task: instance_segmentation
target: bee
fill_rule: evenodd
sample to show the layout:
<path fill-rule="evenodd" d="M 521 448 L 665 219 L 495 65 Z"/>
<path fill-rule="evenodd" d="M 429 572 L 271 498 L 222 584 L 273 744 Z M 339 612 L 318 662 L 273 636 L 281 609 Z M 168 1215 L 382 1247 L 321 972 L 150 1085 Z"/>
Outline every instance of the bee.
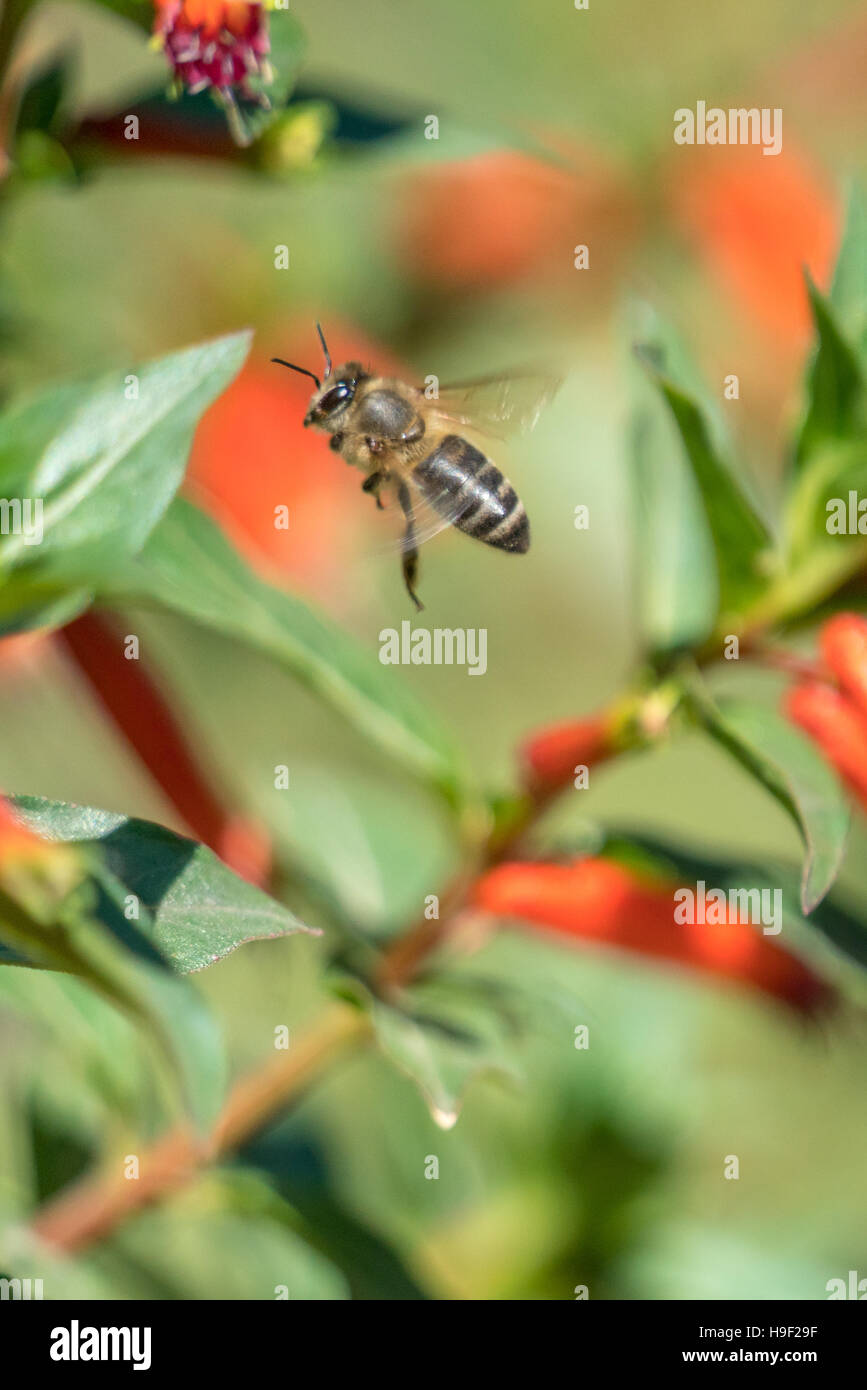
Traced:
<path fill-rule="evenodd" d="M 395 493 L 406 524 L 401 544 L 403 581 L 417 611 L 424 608 L 416 592 L 419 544 L 451 525 L 473 538 L 511 554 L 526 554 L 530 544 L 530 526 L 526 511 L 511 483 L 486 455 L 458 431 L 466 428 L 498 433 L 510 428 L 530 429 L 559 384 L 553 377 L 535 374 L 491 377 L 439 389 L 435 398 L 397 378 L 381 377 L 352 361 L 334 369 L 322 329 L 316 324 L 326 367 L 322 381 L 314 372 L 276 357 L 271 361 L 312 378 L 316 387 L 302 424 L 329 434 L 329 447 L 366 475 L 360 487 L 383 508 L 382 493 Z"/>

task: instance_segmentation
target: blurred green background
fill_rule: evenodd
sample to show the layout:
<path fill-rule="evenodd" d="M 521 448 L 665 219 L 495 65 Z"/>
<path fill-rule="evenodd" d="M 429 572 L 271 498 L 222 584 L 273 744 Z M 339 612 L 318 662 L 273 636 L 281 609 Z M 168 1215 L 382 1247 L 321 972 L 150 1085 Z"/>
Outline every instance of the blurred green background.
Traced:
<path fill-rule="evenodd" d="M 533 519 L 533 550 L 520 562 L 449 534 L 422 553 L 421 589 L 429 625 L 488 629 L 488 674 L 478 680 L 453 667 L 396 670 L 448 723 L 486 785 L 511 785 L 516 741 L 532 727 L 594 710 L 621 690 L 636 656 L 627 439 L 639 375 L 628 352 L 636 298 L 651 302 L 679 326 L 765 496 L 776 491 L 809 335 L 796 270 L 803 260 L 827 278 L 846 180 L 865 173 L 867 22 L 856 3 L 598 4 L 581 13 L 562 0 L 350 6 L 337 0 L 297 0 L 292 9 L 309 38 L 298 99 L 335 104 L 338 134 L 310 161 L 270 172 L 241 161 L 149 153 L 145 118 L 140 149 L 105 149 L 80 183 L 62 174 L 21 185 L 2 216 L 0 284 L 9 323 L 2 373 L 6 391 L 140 359 L 251 324 L 258 363 L 278 352 L 318 369 L 313 319 L 346 345 L 443 381 L 531 362 L 555 363 L 566 382 L 534 433 L 499 455 Z M 653 964 L 513 933 L 484 948 L 488 972 L 525 983 L 540 1003 L 526 1052 L 527 1087 L 477 1081 L 454 1131 L 438 1131 L 411 1085 L 371 1056 L 346 1062 L 248 1154 L 313 1222 L 324 1191 L 339 1241 L 362 1229 L 391 1243 L 422 1292 L 442 1298 L 569 1298 L 584 1283 L 594 1298 L 824 1298 L 827 1279 L 867 1270 L 863 1021 L 854 1012 L 809 1029 L 749 994 Z M 178 623 L 132 613 L 127 622 L 178 701 L 195 746 L 235 804 L 264 819 L 291 860 L 311 864 L 361 926 L 398 928 L 443 886 L 454 851 L 439 809 L 365 750 L 360 739 L 265 661 Z M 255 432 L 246 458 L 210 445 L 193 472 L 241 515 L 250 547 L 280 501 L 304 519 L 260 563 L 317 599 L 368 646 L 408 615 L 388 520 L 377 516 L 335 455 L 291 426 L 301 398 L 277 368 L 254 367 L 246 406 L 274 421 L 270 452 L 286 469 L 258 485 Z M 0 783 L 6 788 L 172 821 L 172 813 L 108 729 L 74 671 L 48 639 L 0 653 Z M 798 858 L 796 835 L 781 809 L 697 735 L 602 771 L 553 815 L 545 834 L 564 842 L 591 823 L 644 830 L 713 852 Z M 136 1088 L 129 1076 L 93 1088 L 101 1051 L 75 1036 L 50 981 L 36 981 L 45 1022 L 40 1036 L 6 1016 L 6 1181 L 33 1182 L 13 1113 L 32 1070 L 46 1126 L 57 1136 L 78 1130 L 99 1148 L 113 1132 L 113 1086 Z M 297 940 L 249 945 L 198 978 L 226 1025 L 234 1070 L 255 1064 L 281 1021 L 294 1031 L 321 1007 L 320 946 Z M 70 113 L 104 120 L 161 87 L 164 62 L 130 25 L 82 4 L 45 5 L 36 36 L 75 54 Z M 672 144 L 673 110 L 696 103 L 783 107 L 784 153 L 704 151 L 702 160 Z M 154 1275 L 143 1286 L 163 1296 L 258 1296 L 236 1274 Z M 210 1247 L 193 1219 L 221 1205 L 208 1178 L 179 1202 L 195 1259 Z M 842 882 L 851 899 L 867 898 L 864 825 L 855 823 Z M 494 159 L 481 208 L 454 171 L 453 160 Z M 777 697 L 777 678 L 725 671 L 725 684 Z M 540 141 L 562 161 L 529 178 L 523 163 Z M 369 1252 L 370 1297 L 394 1290 Z M 740 374 L 741 400 L 723 402 L 722 376 Z M 276 763 L 291 767 L 290 793 L 273 791 Z M 572 269 L 573 246 L 590 246 L 590 270 Z M 590 1024 L 591 1050 L 575 1051 L 573 1028 Z M 573 528 L 576 504 L 590 506 L 590 530 Z M 728 1154 L 740 1156 L 740 1180 L 723 1180 Z M 273 268 L 276 245 L 289 245 L 289 271 Z M 424 140 L 427 115 L 439 116 L 440 140 Z M 423 1177 L 430 1154 L 440 1157 L 439 1181 Z"/>

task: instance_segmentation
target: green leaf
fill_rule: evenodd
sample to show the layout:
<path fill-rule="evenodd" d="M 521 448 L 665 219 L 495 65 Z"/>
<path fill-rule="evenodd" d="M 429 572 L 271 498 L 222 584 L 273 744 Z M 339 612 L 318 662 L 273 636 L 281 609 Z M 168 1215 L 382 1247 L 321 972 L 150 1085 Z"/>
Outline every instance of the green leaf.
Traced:
<path fill-rule="evenodd" d="M 806 390 L 807 406 L 796 449 L 796 467 L 804 470 L 817 448 L 830 441 L 843 440 L 866 428 L 863 369 L 854 350 L 844 337 L 831 304 L 819 291 L 808 276 L 807 286 L 817 337 L 816 350 L 809 370 Z"/>
<path fill-rule="evenodd" d="M 155 1210 L 144 1213 L 118 1230 L 101 1254 L 117 1269 L 122 1284 L 125 1267 L 131 1277 L 144 1276 L 155 1284 L 153 1296 L 187 1301 L 212 1299 L 247 1300 L 332 1301 L 348 1297 L 345 1279 L 335 1265 L 308 1242 L 297 1215 L 256 1173 L 235 1170 L 206 1175 L 190 1190 Z"/>
<path fill-rule="evenodd" d="M 418 1301 L 428 1297 L 404 1264 L 399 1253 L 354 1213 L 340 1190 L 339 1167 L 326 1152 L 324 1141 L 298 1127 L 293 1117 L 243 1146 L 238 1161 L 264 1175 L 280 1196 L 300 1215 L 314 1245 L 337 1265 L 347 1280 L 352 1299 L 371 1301 Z"/>
<path fill-rule="evenodd" d="M 311 1245 L 296 1214 L 255 1173 L 219 1171 L 201 1178 L 192 1188 L 127 1221 L 93 1250 L 70 1259 L 39 1240 L 25 1224 L 25 1214 L 14 1209 L 0 1212 L 0 1270 L 7 1278 L 41 1278 L 44 1300 L 70 1299 L 245 1300 L 269 1301 L 288 1296 L 289 1301 L 343 1300 L 349 1296 L 345 1279 L 335 1265 Z"/>
<path fill-rule="evenodd" d="M 830 295 L 830 305 L 842 332 L 850 343 L 854 344 L 862 358 L 867 354 L 867 197 L 862 186 L 853 183 L 849 191 L 844 232 L 835 268 Z"/>
<path fill-rule="evenodd" d="M 88 848 L 87 862 L 105 927 L 125 938 L 129 925 L 123 915 L 124 904 L 131 894 L 138 900 L 137 932 L 180 972 L 197 971 L 221 959 L 249 941 L 288 936 L 300 931 L 316 934 L 283 905 L 233 873 L 210 849 L 156 824 L 113 813 L 32 797 L 12 798 L 19 819 L 42 838 Z"/>
<path fill-rule="evenodd" d="M 172 1068 L 191 1116 L 202 1132 L 208 1128 L 218 1112 L 224 1092 L 225 1066 L 220 1031 L 201 995 L 186 981 L 172 973 L 168 964 L 143 940 L 137 943 L 131 930 L 123 937 L 121 924 L 130 927 L 117 907 L 107 911 L 104 903 L 94 901 L 93 885 L 86 877 L 67 897 L 49 921 L 32 915 L 4 892 L 0 892 L 0 937 L 14 948 L 19 964 L 68 972 L 79 977 L 129 1015 L 148 1033 Z"/>
<path fill-rule="evenodd" d="M 261 77 L 251 77 L 247 82 L 252 91 L 264 98 L 265 104 L 257 103 L 236 95 L 243 134 L 243 143 L 250 143 L 258 139 L 284 111 L 298 76 L 306 46 L 305 33 L 295 17 L 285 10 L 270 10 L 269 16 L 270 54 L 270 80 L 266 82 Z"/>
<path fill-rule="evenodd" d="M 72 54 L 67 47 L 43 60 L 28 76 L 19 105 L 16 120 L 16 133 L 20 136 L 21 132 L 28 131 L 50 132 L 55 128 L 70 81 L 73 63 Z"/>
<path fill-rule="evenodd" d="M 775 711 L 747 701 L 729 700 L 716 705 L 708 697 L 692 691 L 692 707 L 711 735 L 772 793 L 794 819 L 803 839 L 806 851 L 801 882 L 800 899 L 804 913 L 810 913 L 827 894 L 838 873 L 844 853 L 849 817 L 846 799 L 837 777 L 811 743 Z"/>
<path fill-rule="evenodd" d="M 40 1098 L 47 1092 L 71 1108 L 83 1135 L 97 1113 L 104 1122 L 120 1120 L 131 1129 L 139 1129 L 154 1112 L 155 1079 L 141 1036 L 128 1017 L 76 977 L 60 971 L 0 968 L 0 1013 L 15 1016 L 25 1026 L 28 1045 L 27 1078 Z"/>
<path fill-rule="evenodd" d="M 708 422 L 694 395 L 671 377 L 661 363 L 658 349 L 643 347 L 638 352 L 670 408 L 702 498 L 716 556 L 721 611 L 737 615 L 767 584 L 762 569 L 762 556 L 773 546 L 769 531 L 735 475 L 724 461 L 713 439 Z"/>
<path fill-rule="evenodd" d="M 298 597 L 260 581 L 211 521 L 187 501 L 178 499 L 155 532 L 139 557 L 103 581 L 99 596 L 106 601 L 134 602 L 160 606 L 269 654 L 374 741 L 379 748 L 417 774 L 431 780 L 454 802 L 464 793 L 463 776 L 450 740 L 426 711 L 407 692 L 398 675 Z"/>
<path fill-rule="evenodd" d="M 695 484 L 672 437 L 669 422 L 653 410 L 644 409 L 636 413 L 633 423 L 631 459 L 632 465 L 637 594 L 641 631 L 651 656 L 664 656 L 693 647 L 708 636 L 713 626 L 718 604 L 716 571 L 712 541 Z"/>
<path fill-rule="evenodd" d="M 8 947 L 1 957 L 6 963 L 66 971 L 79 977 L 144 1027 L 173 1066 L 191 1114 L 203 1129 L 213 1120 L 221 1103 L 224 1085 L 224 1063 L 220 1033 L 200 993 L 174 972 L 200 969 L 250 940 L 287 935 L 306 928 L 286 909 L 232 873 L 208 849 L 159 826 L 110 813 L 29 797 L 19 797 L 13 801 L 21 820 L 44 839 L 57 843 L 77 869 L 75 884 L 49 912 L 41 901 L 31 903 L 0 893 L 0 937 Z M 132 907 L 139 915 L 131 920 L 125 915 Z"/>
<path fill-rule="evenodd" d="M 451 1129 L 457 1121 L 467 1088 L 478 1075 L 492 1072 L 516 1081 L 519 1074 L 511 1053 L 510 1036 L 515 1024 L 501 1009 L 486 1007 L 481 997 L 459 993 L 447 976 L 414 986 L 397 1005 L 375 997 L 356 979 L 337 982 L 336 991 L 369 1014 L 378 1046 L 391 1062 L 417 1086 L 435 1123 L 442 1129 Z"/>
<path fill-rule="evenodd" d="M 29 529 L 19 523 L 17 530 L 0 538 L 0 571 L 15 598 L 15 574 L 27 594 L 38 588 L 71 589 L 89 585 L 96 573 L 110 569 L 141 548 L 172 499 L 182 479 L 195 428 L 203 411 L 229 384 L 246 358 L 251 335 L 245 331 L 178 352 L 139 368 L 127 368 L 86 384 L 61 386 L 11 406 L 0 417 L 0 496 L 42 506 L 41 526 L 31 511 Z M 7 613 L 12 605 L 7 594 L 3 600 Z M 127 399 L 130 389 L 137 389 L 137 398 Z"/>
<path fill-rule="evenodd" d="M 786 501 L 785 524 L 786 549 L 790 567 L 796 570 L 807 562 L 819 564 L 819 551 L 826 554 L 831 572 L 849 556 L 853 568 L 858 567 L 867 538 L 857 530 L 862 516 L 856 512 L 854 535 L 850 529 L 849 494 L 854 492 L 859 500 L 867 496 L 867 436 L 854 441 L 818 443 L 808 465 L 796 475 Z M 844 532 L 828 531 L 829 523 L 834 527 L 836 510 L 829 513 L 828 505 L 841 500 L 845 507 Z"/>

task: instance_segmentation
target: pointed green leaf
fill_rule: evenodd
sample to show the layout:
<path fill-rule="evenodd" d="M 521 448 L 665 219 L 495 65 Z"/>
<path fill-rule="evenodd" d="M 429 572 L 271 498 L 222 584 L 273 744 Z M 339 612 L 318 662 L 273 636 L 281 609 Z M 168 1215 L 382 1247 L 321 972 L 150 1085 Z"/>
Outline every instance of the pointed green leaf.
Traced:
<path fill-rule="evenodd" d="M 710 634 L 718 607 L 717 577 L 712 541 L 695 484 L 685 465 L 667 419 L 647 408 L 637 412 L 633 424 L 631 459 L 632 464 L 637 600 L 641 633 L 652 657 L 690 649 Z"/>
<path fill-rule="evenodd" d="M 818 290 L 808 276 L 807 285 L 817 341 L 807 380 L 807 407 L 796 450 L 796 467 L 804 469 L 817 449 L 829 442 L 843 441 L 864 430 L 866 424 L 863 368 L 856 353 L 841 331 L 832 305 Z"/>
<path fill-rule="evenodd" d="M 288 936 L 300 931 L 316 934 L 283 905 L 235 874 L 207 847 L 156 824 L 112 813 L 34 797 L 15 797 L 12 801 L 22 822 L 45 839 L 88 848 L 87 865 L 96 889 L 103 923 L 114 932 L 126 935 L 124 907 L 131 895 L 137 902 L 138 917 L 131 926 L 181 973 L 201 970 L 250 941 Z"/>
<path fill-rule="evenodd" d="M 3 963 L 64 971 L 76 975 L 133 1018 L 154 1039 L 173 1067 L 191 1114 L 203 1129 L 212 1121 L 221 1103 L 224 1085 L 224 1061 L 220 1032 L 201 994 L 175 972 L 201 969 L 249 940 L 286 935 L 306 928 L 286 909 L 232 873 L 206 848 L 156 825 L 105 812 L 36 798 L 20 797 L 13 800 L 20 820 L 45 839 L 64 846 L 77 870 L 74 886 L 47 911 L 42 903 L 0 893 L 0 936 L 5 948 L 0 956 Z"/>
<path fill-rule="evenodd" d="M 772 539 L 764 522 L 739 481 L 723 459 L 713 439 L 707 419 L 692 393 L 680 385 L 661 368 L 657 351 L 643 347 L 639 353 L 670 408 L 702 498 L 715 552 L 719 583 L 720 604 L 723 613 L 738 613 L 766 586 L 761 557 L 772 547 Z"/>
<path fill-rule="evenodd" d="M 142 547 L 181 483 L 196 426 L 202 413 L 233 379 L 248 352 L 250 334 L 238 333 L 172 354 L 138 368 L 128 367 L 91 382 L 61 386 L 9 406 L 0 417 L 0 496 L 15 507 L 0 539 L 0 609 L 10 624 L 16 607 L 31 606 L 33 593 L 45 592 L 47 602 L 55 604 L 69 591 L 88 586 L 96 573 L 111 568 Z"/>
<path fill-rule="evenodd" d="M 716 705 L 707 697 L 693 695 L 693 708 L 708 732 L 775 796 L 795 821 L 806 847 L 801 886 L 801 907 L 809 914 L 830 890 L 842 863 L 849 821 L 847 801 L 836 775 L 807 739 L 776 712 L 764 706 L 741 700 L 727 700 Z"/>
<path fill-rule="evenodd" d="M 863 187 L 854 182 L 849 191 L 844 231 L 835 269 L 830 295 L 831 307 L 842 332 L 850 343 L 854 345 L 863 360 L 867 354 L 867 196 Z"/>
<path fill-rule="evenodd" d="M 515 1081 L 518 1075 L 510 1044 L 511 1020 L 496 1008 L 485 1008 L 479 998 L 467 998 L 451 987 L 444 976 L 441 981 L 424 982 L 407 991 L 400 1004 L 388 1003 L 370 994 L 357 979 L 339 982 L 338 991 L 370 1015 L 376 1040 L 383 1053 L 417 1086 L 437 1126 L 450 1130 L 457 1121 L 467 1088 L 477 1075 L 494 1073 Z"/>

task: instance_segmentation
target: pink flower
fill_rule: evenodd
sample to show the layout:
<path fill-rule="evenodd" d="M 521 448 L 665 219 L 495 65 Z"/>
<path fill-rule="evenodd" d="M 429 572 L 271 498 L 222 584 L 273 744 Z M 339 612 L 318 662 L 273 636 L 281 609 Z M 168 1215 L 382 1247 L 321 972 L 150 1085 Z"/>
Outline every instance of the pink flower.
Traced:
<path fill-rule="evenodd" d="M 233 103 L 236 95 L 267 106 L 267 98 L 251 86 L 251 79 L 270 80 L 268 19 L 264 5 L 256 0 L 155 0 L 157 15 L 154 32 L 162 41 L 166 56 L 179 82 L 191 95 L 211 88 L 226 101 Z"/>

